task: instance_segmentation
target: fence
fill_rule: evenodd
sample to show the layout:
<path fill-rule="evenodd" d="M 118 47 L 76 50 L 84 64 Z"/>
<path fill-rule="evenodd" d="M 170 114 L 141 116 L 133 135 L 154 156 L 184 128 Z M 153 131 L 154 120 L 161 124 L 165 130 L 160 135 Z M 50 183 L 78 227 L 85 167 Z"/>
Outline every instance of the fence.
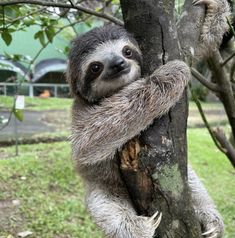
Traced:
<path fill-rule="evenodd" d="M 62 97 L 68 97 L 69 89 L 69 85 L 67 84 L 57 84 L 37 83 L 24 83 L 19 85 L 18 83 L 12 83 L 0 82 L 0 95 L 10 95 L 15 94 L 17 87 L 18 89 L 19 94 L 21 94 L 27 96 L 34 97 L 37 91 L 49 90 L 52 96 L 57 97 L 62 95 Z"/>

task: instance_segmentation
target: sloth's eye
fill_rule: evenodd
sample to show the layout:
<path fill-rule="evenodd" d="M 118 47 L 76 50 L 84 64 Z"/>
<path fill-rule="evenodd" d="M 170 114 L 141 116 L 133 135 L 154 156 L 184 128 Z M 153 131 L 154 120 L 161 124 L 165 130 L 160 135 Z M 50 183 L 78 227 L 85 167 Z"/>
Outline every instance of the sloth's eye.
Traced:
<path fill-rule="evenodd" d="M 97 74 L 101 72 L 103 69 L 103 65 L 102 64 L 98 62 L 95 62 L 90 65 L 90 70 L 93 74 Z"/>
<path fill-rule="evenodd" d="M 132 50 L 127 46 L 125 46 L 122 51 L 123 55 L 127 58 L 130 58 L 132 55 Z"/>

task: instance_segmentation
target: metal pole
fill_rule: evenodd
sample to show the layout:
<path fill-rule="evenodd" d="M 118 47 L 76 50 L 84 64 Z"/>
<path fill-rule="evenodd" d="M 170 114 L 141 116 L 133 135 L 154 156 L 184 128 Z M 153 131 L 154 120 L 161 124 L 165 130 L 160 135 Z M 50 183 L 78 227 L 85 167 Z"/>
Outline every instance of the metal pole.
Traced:
<path fill-rule="evenodd" d="M 31 82 L 29 85 L 29 95 L 31 98 L 35 96 L 34 95 L 33 86 Z"/>
<path fill-rule="evenodd" d="M 16 116 L 14 116 L 14 125 L 15 139 L 15 155 L 18 156 L 18 151 L 19 153 L 18 146 L 18 125 Z"/>
<path fill-rule="evenodd" d="M 54 97 L 57 97 L 57 86 L 54 86 Z"/>
<path fill-rule="evenodd" d="M 16 116 L 14 114 L 14 124 L 15 140 L 15 155 L 18 156 L 18 125 Z M 14 100 L 15 98 L 14 105 L 14 109 L 15 107 L 16 101 L 18 88 L 16 83 L 15 86 L 15 95 Z"/>
<path fill-rule="evenodd" d="M 7 87 L 8 86 L 4 85 L 4 95 L 7 96 Z"/>

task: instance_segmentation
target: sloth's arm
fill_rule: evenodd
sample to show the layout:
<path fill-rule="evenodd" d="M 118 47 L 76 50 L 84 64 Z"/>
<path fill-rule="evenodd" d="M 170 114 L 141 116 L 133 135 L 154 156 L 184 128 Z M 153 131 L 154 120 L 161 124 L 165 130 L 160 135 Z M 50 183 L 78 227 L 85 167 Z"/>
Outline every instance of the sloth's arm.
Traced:
<path fill-rule="evenodd" d="M 103 100 L 101 105 L 83 110 L 74 114 L 73 133 L 71 138 L 72 142 L 73 154 L 74 159 L 78 159 L 80 163 L 89 164 L 94 163 L 106 159 L 114 154 L 116 149 L 120 148 L 123 144 L 138 134 L 149 126 L 155 118 L 164 114 L 179 100 L 190 78 L 190 71 L 188 67 L 184 62 L 178 61 L 172 61 L 157 69 L 150 77 L 137 80 L 124 88 L 112 96 Z"/>

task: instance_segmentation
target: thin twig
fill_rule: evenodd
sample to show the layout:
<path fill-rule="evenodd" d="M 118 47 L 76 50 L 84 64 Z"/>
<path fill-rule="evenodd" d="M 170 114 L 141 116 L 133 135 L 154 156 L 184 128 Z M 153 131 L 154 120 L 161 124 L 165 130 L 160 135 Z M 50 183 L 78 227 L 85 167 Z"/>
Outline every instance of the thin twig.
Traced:
<path fill-rule="evenodd" d="M 201 74 L 195 69 L 196 68 L 191 67 L 191 72 L 194 77 L 202 84 L 210 90 L 216 92 L 220 92 L 220 89 L 217 84 L 210 82 Z"/>
<path fill-rule="evenodd" d="M 231 55 L 221 63 L 221 65 L 222 67 L 228 63 L 235 55 L 235 52 Z"/>
<path fill-rule="evenodd" d="M 30 12 L 27 14 L 23 16 L 16 18 L 5 27 L 8 28 L 11 26 L 17 21 L 24 19 L 29 16 L 33 15 L 42 11 L 46 10 L 46 7 L 43 7 L 34 11 Z"/>
<path fill-rule="evenodd" d="M 196 105 L 203 121 L 208 131 L 211 136 L 211 137 L 214 142 L 214 143 L 219 150 L 224 153 L 226 153 L 226 151 L 222 148 L 218 142 L 208 121 L 207 120 L 207 119 L 203 110 L 200 102 L 198 98 L 193 91 L 191 84 L 189 86 L 191 92 L 192 98 Z"/>
<path fill-rule="evenodd" d="M 63 3 L 54 2 L 50 2 L 35 0 L 10 0 L 8 1 L 0 2 L 0 6 L 9 6 L 19 4 L 28 4 L 44 6 L 55 7 L 63 8 L 74 9 L 79 10 L 87 14 L 91 15 L 108 20 L 118 25 L 124 26 L 122 25 L 124 25 L 122 21 L 118 19 L 107 13 L 97 12 L 95 10 L 88 8 L 85 7 L 80 4 L 76 5 L 67 4 Z"/>
<path fill-rule="evenodd" d="M 69 0 L 69 2 L 70 2 L 72 7 L 76 6 L 75 5 L 72 0 Z"/>

